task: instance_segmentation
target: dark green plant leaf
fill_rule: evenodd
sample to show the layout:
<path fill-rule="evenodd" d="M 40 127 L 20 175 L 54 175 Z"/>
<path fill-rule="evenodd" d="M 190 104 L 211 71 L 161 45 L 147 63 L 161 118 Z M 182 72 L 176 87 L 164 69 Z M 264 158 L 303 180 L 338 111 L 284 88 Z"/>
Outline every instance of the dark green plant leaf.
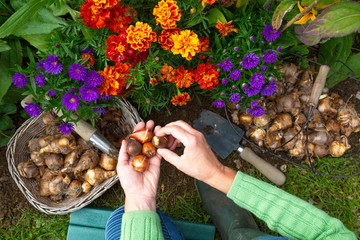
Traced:
<path fill-rule="evenodd" d="M 16 113 L 17 109 L 16 105 L 14 104 L 1 104 L 0 107 L 0 113 L 4 113 L 10 115 L 8 114 L 12 114 Z"/>
<path fill-rule="evenodd" d="M 359 66 L 360 58 L 360 53 L 358 53 L 353 55 L 347 59 L 346 64 L 349 68 L 345 67 L 347 66 L 342 65 L 339 71 L 345 73 L 349 75 L 351 75 L 352 72 L 348 69 L 350 68 L 353 72 L 353 77 L 357 77 L 356 78 L 360 77 L 360 64 Z M 339 73 L 334 73 L 332 76 L 327 79 L 326 86 L 329 88 L 331 88 L 340 82 L 346 79 L 348 77 L 344 75 Z"/>
<path fill-rule="evenodd" d="M 8 129 L 12 127 L 13 126 L 13 122 L 11 118 L 8 116 L 0 116 L 0 130 L 3 131 Z"/>
<path fill-rule="evenodd" d="M 349 35 L 344 37 L 338 38 L 333 38 L 329 40 L 323 44 L 320 45 L 318 60 L 320 63 L 325 64 L 331 64 L 330 67 L 336 70 L 340 70 L 342 64 L 338 62 L 333 63 L 334 61 L 339 60 L 339 61 L 346 62 L 350 54 L 354 36 L 353 35 Z M 334 71 L 330 71 L 328 75 L 328 79 L 329 78 L 335 73 Z"/>
<path fill-rule="evenodd" d="M 237 8 L 241 7 L 245 9 L 246 9 L 247 6 L 249 2 L 249 0 L 237 0 L 236 6 Z"/>
<path fill-rule="evenodd" d="M 50 47 L 50 41 L 51 35 L 49 34 L 33 34 L 29 35 L 22 35 L 21 37 L 25 39 L 27 41 L 33 46 L 38 49 L 42 51 L 44 51 L 48 48 Z"/>
<path fill-rule="evenodd" d="M 303 32 L 307 25 L 299 25 L 295 27 L 294 30 L 297 35 L 296 36 L 300 41 L 306 45 L 311 46 L 315 45 L 319 43 L 321 39 L 321 37 L 316 37 L 310 36 L 303 34 Z"/>
<path fill-rule="evenodd" d="M 39 9 L 45 5 L 47 1 L 45 0 L 31 0 L 23 6 L 10 17 L 0 28 L 0 38 L 3 38 L 8 36 L 21 27 L 32 17 L 37 13 Z"/>
<path fill-rule="evenodd" d="M 275 30 L 278 30 L 280 27 L 282 23 L 284 15 L 292 10 L 297 1 L 295 0 L 284 0 L 280 2 L 280 3 L 276 8 L 273 15 L 272 20 L 272 25 Z"/>
<path fill-rule="evenodd" d="M 360 29 L 360 2 L 341 2 L 330 6 L 323 10 L 319 16 L 307 26 L 303 33 L 308 36 L 311 36 L 325 38 L 346 36 L 347 35 L 357 31 Z"/>
<path fill-rule="evenodd" d="M 12 130 L 3 131 L 5 132 L 0 132 L 0 147 L 6 146 L 13 135 L 15 131 L 15 129 L 10 129 Z"/>
<path fill-rule="evenodd" d="M 223 23 L 226 23 L 227 21 L 225 17 L 222 12 L 219 9 L 215 8 L 211 8 L 207 16 L 209 26 L 210 25 L 215 25 L 217 24 L 217 20 L 219 20 Z"/>
<path fill-rule="evenodd" d="M 4 0 L 0 0 L 0 8 L 6 10 L 6 12 L 10 13 L 8 14 L 13 14 L 14 12 L 8 4 L 6 4 Z"/>
<path fill-rule="evenodd" d="M 12 48 L 8 45 L 7 45 L 5 41 L 1 40 L 0 41 L 0 52 L 2 52 L 10 50 Z"/>
<path fill-rule="evenodd" d="M 0 82 L 0 103 L 2 99 L 4 95 L 5 95 L 12 83 L 12 81 L 11 76 L 9 70 L 3 65 L 5 64 L 0 63 L 0 77 L 1 81 Z"/>
<path fill-rule="evenodd" d="M 319 2 L 316 6 L 317 7 L 322 7 L 328 5 L 333 4 L 339 0 L 323 0 Z M 313 2 L 316 0 L 302 0 L 301 3 L 302 6 L 308 6 Z"/>

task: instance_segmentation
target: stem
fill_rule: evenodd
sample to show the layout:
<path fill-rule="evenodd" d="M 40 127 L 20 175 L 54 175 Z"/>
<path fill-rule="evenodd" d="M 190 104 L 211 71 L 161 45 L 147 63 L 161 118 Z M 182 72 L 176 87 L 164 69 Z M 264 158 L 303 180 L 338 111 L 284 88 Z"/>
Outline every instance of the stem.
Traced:
<path fill-rule="evenodd" d="M 1 131 L 0 130 L 0 134 L 8 138 L 12 138 L 11 137 L 5 134 Z"/>
<path fill-rule="evenodd" d="M 307 7 L 301 12 L 298 14 L 292 19 L 282 28 L 282 32 L 292 25 L 294 22 L 301 18 L 307 13 L 316 5 L 322 0 L 315 0 L 314 2 Z"/>
<path fill-rule="evenodd" d="M 263 8 L 265 8 L 270 4 L 271 0 L 268 0 L 264 3 Z"/>

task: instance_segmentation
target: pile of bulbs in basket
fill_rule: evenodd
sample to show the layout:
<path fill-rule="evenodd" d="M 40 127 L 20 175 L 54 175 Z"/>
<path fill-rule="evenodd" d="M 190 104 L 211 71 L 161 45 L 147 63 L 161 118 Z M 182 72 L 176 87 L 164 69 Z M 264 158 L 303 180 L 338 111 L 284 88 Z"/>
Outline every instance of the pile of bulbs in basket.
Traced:
<path fill-rule="evenodd" d="M 62 200 L 66 197 L 79 197 L 89 192 L 93 186 L 99 185 L 100 183 L 116 174 L 115 167 L 116 169 L 117 160 L 110 157 L 105 153 L 100 153 L 92 145 L 81 138 L 71 134 L 65 135 L 58 132 L 58 128 L 59 122 L 54 120 L 57 118 L 48 111 L 43 117 L 43 121 L 46 125 L 44 135 L 36 138 L 31 139 L 28 143 L 28 147 L 30 154 L 30 160 L 21 162 L 18 164 L 17 168 L 21 176 L 25 178 L 33 178 L 39 180 L 38 194 L 44 197 L 48 197 L 53 201 L 57 202 Z M 111 116 L 121 115 L 120 109 L 116 109 L 117 112 L 110 112 Z"/>
<path fill-rule="evenodd" d="M 347 139 L 351 133 L 360 131 L 360 119 L 355 109 L 353 104 L 349 101 L 342 99 L 339 95 L 334 93 L 330 94 L 326 93 L 326 89 L 320 97 L 319 104 L 312 114 L 308 126 L 308 137 L 305 129 L 298 134 L 292 141 L 281 147 L 279 147 L 291 139 L 299 132 L 306 122 L 310 109 L 308 104 L 313 86 L 313 70 L 300 70 L 295 64 L 285 64 L 280 70 L 283 74 L 282 78 L 277 84 L 277 95 L 266 97 L 261 103 L 265 110 L 265 114 L 259 117 L 252 117 L 251 115 L 240 113 L 236 111 L 232 113 L 232 118 L 234 122 L 245 126 L 247 136 L 260 147 L 264 147 L 273 151 L 286 151 L 292 156 L 302 160 L 308 153 L 311 160 L 315 157 L 323 157 L 329 154 L 334 157 L 341 157 L 350 147 Z M 306 146 L 306 138 L 308 138 L 308 143 Z"/>

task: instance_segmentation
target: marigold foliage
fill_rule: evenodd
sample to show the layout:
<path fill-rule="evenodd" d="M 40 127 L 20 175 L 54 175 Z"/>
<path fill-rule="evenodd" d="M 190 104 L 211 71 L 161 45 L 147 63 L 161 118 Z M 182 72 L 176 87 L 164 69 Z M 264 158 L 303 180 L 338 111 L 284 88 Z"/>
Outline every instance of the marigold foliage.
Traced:
<path fill-rule="evenodd" d="M 154 9 L 153 12 L 157 25 L 160 24 L 163 29 L 171 29 L 176 28 L 176 22 L 180 20 L 181 18 L 181 11 L 177 5 L 177 2 L 172 0 L 161 0 L 158 4 Z"/>

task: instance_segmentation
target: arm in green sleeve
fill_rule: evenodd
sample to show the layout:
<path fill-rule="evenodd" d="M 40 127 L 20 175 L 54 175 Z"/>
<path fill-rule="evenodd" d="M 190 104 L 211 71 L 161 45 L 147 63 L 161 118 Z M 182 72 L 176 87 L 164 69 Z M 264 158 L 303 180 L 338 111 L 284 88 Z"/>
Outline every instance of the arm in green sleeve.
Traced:
<path fill-rule="evenodd" d="M 286 192 L 281 189 L 240 172 L 238 172 L 230 189 L 227 196 L 234 201 L 237 205 L 250 211 L 259 218 L 265 221 L 270 229 L 279 233 L 283 236 L 295 239 L 306 239 L 310 240 L 319 239 L 327 239 L 331 240 L 342 239 L 356 239 L 355 234 L 348 230 L 341 221 L 335 218 L 331 217 L 321 210 L 297 197 Z"/>
<path fill-rule="evenodd" d="M 164 239 L 162 231 L 160 219 L 157 213 L 152 211 L 134 211 L 125 213 L 122 218 L 121 235 L 121 240 L 128 240 L 132 239 L 136 240 L 140 239 L 147 240 L 160 240 Z"/>

